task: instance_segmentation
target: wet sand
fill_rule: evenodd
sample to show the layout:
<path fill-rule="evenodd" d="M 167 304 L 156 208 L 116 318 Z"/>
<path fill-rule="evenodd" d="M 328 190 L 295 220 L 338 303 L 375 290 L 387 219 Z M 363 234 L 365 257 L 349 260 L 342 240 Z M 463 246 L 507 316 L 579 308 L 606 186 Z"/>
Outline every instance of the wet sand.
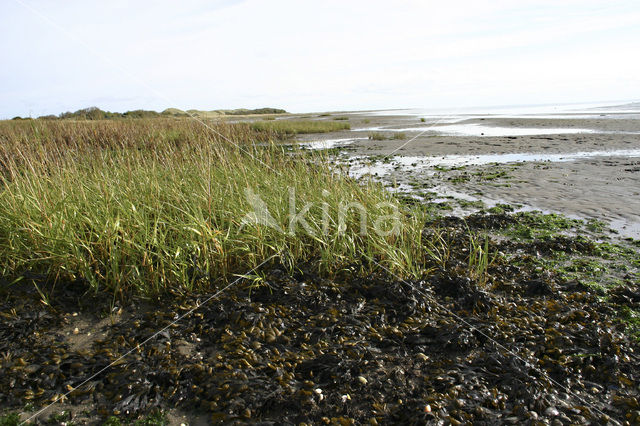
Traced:
<path fill-rule="evenodd" d="M 360 138 L 346 143 L 343 156 L 373 159 L 372 174 L 377 174 L 384 181 L 405 184 L 423 181 L 426 187 L 456 191 L 492 204 L 500 202 L 521 204 L 533 208 L 561 213 L 571 217 L 599 219 L 607 222 L 624 237 L 640 238 L 640 157 L 606 156 L 603 152 L 640 150 L 640 114 L 613 114 L 601 115 L 594 112 L 593 116 L 572 118 L 524 117 L 445 117 L 441 121 L 457 121 L 454 125 L 480 125 L 494 128 L 515 129 L 561 129 L 568 132 L 579 128 L 580 133 L 536 134 L 509 136 L 434 135 L 453 123 L 428 123 L 433 119 L 427 117 L 423 123 L 417 116 L 380 116 L 364 114 L 349 114 L 352 131 L 300 138 L 306 140 Z M 485 181 L 478 179 L 456 179 L 462 172 L 472 176 L 491 173 L 502 168 L 504 164 L 467 165 L 463 170 L 435 173 L 433 166 L 415 167 L 402 161 L 402 157 L 439 157 L 445 160 L 450 156 L 467 155 L 534 153 L 549 154 L 578 153 L 600 152 L 597 157 L 566 161 L 540 161 L 519 163 L 501 179 Z M 382 140 L 363 139 L 373 132 L 385 135 L 390 139 Z M 403 138 L 391 139 L 402 128 Z M 374 166 L 386 164 L 387 168 L 379 170 Z"/>

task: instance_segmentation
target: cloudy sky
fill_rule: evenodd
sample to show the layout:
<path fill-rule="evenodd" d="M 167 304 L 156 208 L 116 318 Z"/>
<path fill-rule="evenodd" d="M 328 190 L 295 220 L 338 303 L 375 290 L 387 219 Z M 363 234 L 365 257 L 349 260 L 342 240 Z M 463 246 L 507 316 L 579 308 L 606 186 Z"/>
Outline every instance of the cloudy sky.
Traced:
<path fill-rule="evenodd" d="M 57 113 L 93 105 L 115 111 L 140 108 L 161 110 L 170 107 L 206 109 L 273 106 L 296 112 L 414 107 L 439 108 L 499 105 L 640 100 L 640 4 L 637 0 L 623 1 L 556 0 L 470 1 L 379 1 L 223 0 L 93 1 L 3 0 L 0 6 L 0 118 Z"/>

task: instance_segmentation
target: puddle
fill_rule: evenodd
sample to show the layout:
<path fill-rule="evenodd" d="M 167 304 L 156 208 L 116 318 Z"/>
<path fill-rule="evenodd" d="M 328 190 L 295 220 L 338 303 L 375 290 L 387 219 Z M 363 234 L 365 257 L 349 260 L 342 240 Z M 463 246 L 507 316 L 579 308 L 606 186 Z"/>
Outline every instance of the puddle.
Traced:
<path fill-rule="evenodd" d="M 299 146 L 306 149 L 316 150 L 327 149 L 346 146 L 351 144 L 358 140 L 365 140 L 369 138 L 363 137 L 358 137 L 356 138 L 347 138 L 333 139 L 304 142 L 299 143 Z"/>
<path fill-rule="evenodd" d="M 640 223 L 622 219 L 609 220 L 611 229 L 616 230 L 620 235 L 624 237 L 628 237 L 636 239 L 640 239 Z"/>

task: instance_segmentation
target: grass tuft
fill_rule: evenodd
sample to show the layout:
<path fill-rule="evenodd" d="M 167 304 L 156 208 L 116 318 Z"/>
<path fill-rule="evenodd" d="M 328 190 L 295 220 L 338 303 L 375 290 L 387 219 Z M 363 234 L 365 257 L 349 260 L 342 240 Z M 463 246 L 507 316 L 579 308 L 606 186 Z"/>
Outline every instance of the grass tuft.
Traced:
<path fill-rule="evenodd" d="M 371 140 L 381 141 L 382 140 L 387 140 L 388 138 L 385 134 L 378 132 L 372 132 L 368 134 L 368 139 Z"/>
<path fill-rule="evenodd" d="M 323 133 L 332 132 L 350 129 L 350 123 L 342 121 L 310 120 L 278 120 L 276 121 L 257 121 L 250 124 L 252 130 L 260 132 L 270 132 L 280 137 L 290 137 L 298 134 L 315 133 Z"/>

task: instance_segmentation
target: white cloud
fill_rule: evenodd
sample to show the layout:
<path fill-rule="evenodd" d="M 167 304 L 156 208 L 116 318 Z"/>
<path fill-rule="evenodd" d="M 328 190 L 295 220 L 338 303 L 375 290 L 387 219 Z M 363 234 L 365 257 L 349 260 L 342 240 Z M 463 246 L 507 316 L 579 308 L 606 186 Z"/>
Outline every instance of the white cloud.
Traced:
<path fill-rule="evenodd" d="M 47 113 L 95 104 L 112 109 L 183 107 L 199 108 L 281 106 L 293 110 L 314 110 L 422 106 L 487 105 L 508 103 L 563 102 L 640 97 L 640 62 L 634 52 L 640 51 L 640 7 L 633 1 L 448 1 L 342 1 L 304 2 L 289 0 L 206 1 L 102 2 L 73 1 L 54 3 L 32 0 L 21 0 L 39 13 L 8 0 L 0 6 L 1 53 L 7 66 L 0 70 L 0 116 Z"/>

